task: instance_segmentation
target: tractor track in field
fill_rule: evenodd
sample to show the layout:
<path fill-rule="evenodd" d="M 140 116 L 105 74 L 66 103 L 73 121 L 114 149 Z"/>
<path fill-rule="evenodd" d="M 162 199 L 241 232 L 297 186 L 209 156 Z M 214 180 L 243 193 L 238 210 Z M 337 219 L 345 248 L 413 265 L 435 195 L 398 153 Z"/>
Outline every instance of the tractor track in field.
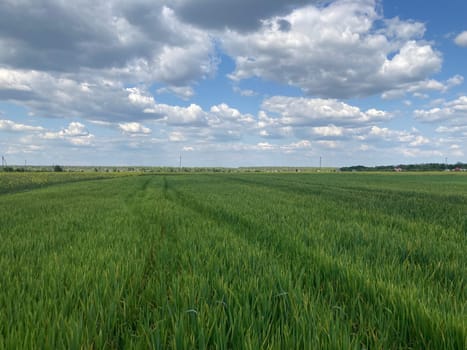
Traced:
<path fill-rule="evenodd" d="M 429 310 L 420 303 L 415 303 L 407 298 L 410 294 L 410 290 L 406 290 L 402 287 L 389 284 L 382 280 L 372 281 L 368 279 L 368 275 L 345 266 L 333 257 L 314 250 L 304 245 L 299 245 L 276 235 L 271 235 L 260 226 L 220 207 L 214 207 L 201 202 L 194 197 L 180 191 L 165 180 L 164 186 L 167 193 L 167 198 L 186 208 L 194 211 L 206 218 L 226 227 L 238 236 L 252 244 L 257 245 L 290 262 L 294 262 L 299 266 L 305 261 L 317 267 L 320 272 L 319 276 L 311 276 L 305 283 L 312 281 L 312 287 L 323 295 L 324 300 L 327 295 L 334 297 L 326 301 L 331 309 L 337 305 L 344 308 L 358 300 L 363 304 L 363 309 L 354 314 L 351 320 L 354 325 L 355 331 L 359 332 L 361 319 L 367 317 L 367 313 L 386 313 L 394 335 L 394 339 L 401 339 L 400 335 L 404 335 L 403 339 L 398 346 L 405 346 L 409 345 L 414 348 L 433 348 L 437 339 L 445 339 L 453 349 L 467 348 L 467 335 L 464 322 L 458 318 L 443 319 L 441 312 L 437 310 Z"/>

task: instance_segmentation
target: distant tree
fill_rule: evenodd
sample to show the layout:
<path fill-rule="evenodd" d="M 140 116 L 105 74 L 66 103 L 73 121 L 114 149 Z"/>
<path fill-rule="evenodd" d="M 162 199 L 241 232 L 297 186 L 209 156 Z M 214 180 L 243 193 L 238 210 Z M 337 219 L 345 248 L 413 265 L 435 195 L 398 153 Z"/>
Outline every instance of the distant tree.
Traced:
<path fill-rule="evenodd" d="M 61 166 L 57 165 L 55 165 L 53 169 L 54 172 L 63 172 L 63 168 Z"/>
<path fill-rule="evenodd" d="M 399 168 L 405 171 L 443 171 L 447 169 L 452 170 L 456 168 L 461 168 L 466 165 L 459 162 L 455 164 L 434 163 L 414 164 L 407 164 L 403 165 L 403 164 L 396 166 L 390 165 L 392 166 L 383 166 L 367 167 L 359 165 L 355 166 L 345 167 L 340 168 L 340 171 L 394 171 L 394 168 Z"/>

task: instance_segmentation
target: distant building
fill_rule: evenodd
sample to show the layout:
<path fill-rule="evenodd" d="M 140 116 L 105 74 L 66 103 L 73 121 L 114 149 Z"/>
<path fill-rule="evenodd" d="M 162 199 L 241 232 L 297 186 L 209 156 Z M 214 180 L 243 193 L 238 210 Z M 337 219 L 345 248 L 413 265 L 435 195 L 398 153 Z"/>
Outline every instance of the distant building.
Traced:
<path fill-rule="evenodd" d="M 402 168 L 398 167 L 397 167 L 393 169 L 395 170 L 393 171 L 398 172 L 402 172 Z"/>

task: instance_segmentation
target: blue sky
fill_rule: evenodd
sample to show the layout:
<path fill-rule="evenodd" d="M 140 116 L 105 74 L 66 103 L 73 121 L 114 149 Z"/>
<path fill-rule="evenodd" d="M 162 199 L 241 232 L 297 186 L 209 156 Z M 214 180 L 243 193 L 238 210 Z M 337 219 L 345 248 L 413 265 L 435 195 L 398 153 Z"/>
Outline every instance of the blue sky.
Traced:
<path fill-rule="evenodd" d="M 318 166 L 322 156 L 323 166 L 370 165 L 467 161 L 467 23 L 465 19 L 467 4 L 464 0 L 420 1 L 337 0 L 333 1 L 279 0 L 141 0 L 135 1 L 113 0 L 102 2 L 83 0 L 68 2 L 45 0 L 40 2 L 4 0 L 0 4 L 0 152 L 10 164 L 119 165 L 177 166 L 181 153 L 184 166 Z"/>

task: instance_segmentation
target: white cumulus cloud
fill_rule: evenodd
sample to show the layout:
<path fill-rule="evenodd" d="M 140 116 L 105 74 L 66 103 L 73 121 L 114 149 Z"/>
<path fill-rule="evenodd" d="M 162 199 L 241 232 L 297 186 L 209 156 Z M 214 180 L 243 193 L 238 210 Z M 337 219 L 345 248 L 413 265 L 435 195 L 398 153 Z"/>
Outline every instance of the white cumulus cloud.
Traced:
<path fill-rule="evenodd" d="M 445 102 L 440 106 L 429 109 L 418 109 L 414 111 L 415 118 L 420 121 L 428 123 L 440 122 L 446 125 L 455 126 L 461 126 L 459 127 L 467 126 L 467 96 L 460 96 L 460 97 L 452 101 Z"/>
<path fill-rule="evenodd" d="M 132 135 L 150 134 L 151 133 L 151 129 L 137 122 L 128 122 L 126 123 L 118 123 L 119 127 L 124 133 Z"/>
<path fill-rule="evenodd" d="M 387 120 L 392 117 L 389 113 L 381 110 L 371 109 L 363 111 L 359 108 L 334 99 L 307 98 L 299 97 L 274 96 L 263 101 L 262 108 L 267 111 L 277 114 L 279 122 L 284 125 L 301 126 L 325 126 L 331 123 L 335 125 L 356 125 Z"/>
<path fill-rule="evenodd" d="M 253 77 L 258 77 L 299 87 L 306 93 L 314 96 L 340 98 L 369 95 L 400 88 L 406 84 L 424 80 L 441 68 L 442 56 L 431 45 L 421 39 L 425 30 L 425 25 L 421 23 L 396 19 L 386 21 L 386 26 L 375 25 L 382 17 L 376 9 L 376 0 L 358 1 L 339 0 L 322 7 L 312 5 L 296 9 L 286 16 L 279 16 L 263 20 L 261 28 L 253 32 L 246 33 L 229 30 L 222 36 L 222 42 L 228 54 L 235 58 L 236 68 L 230 77 L 236 81 Z M 286 30 L 281 23 L 288 23 Z"/>
<path fill-rule="evenodd" d="M 455 37 L 454 42 L 459 46 L 463 47 L 467 47 L 467 31 L 463 31 Z"/>
<path fill-rule="evenodd" d="M 315 127 L 311 128 L 312 134 L 314 134 L 320 136 L 328 137 L 331 136 L 331 137 L 342 136 L 344 132 L 344 128 L 342 127 L 338 127 L 334 125 L 330 124 L 331 125 L 325 126 Z"/>
<path fill-rule="evenodd" d="M 39 126 L 32 126 L 14 122 L 15 121 L 9 120 L 0 119 L 0 131 L 14 131 L 18 132 L 31 131 L 43 131 L 44 129 L 43 127 Z"/>
<path fill-rule="evenodd" d="M 85 125 L 79 122 L 71 122 L 68 126 L 57 132 L 47 131 L 40 135 L 42 139 L 47 140 L 63 140 L 68 142 L 76 146 L 86 146 L 91 144 L 95 137 L 95 136 L 88 131 Z"/>

